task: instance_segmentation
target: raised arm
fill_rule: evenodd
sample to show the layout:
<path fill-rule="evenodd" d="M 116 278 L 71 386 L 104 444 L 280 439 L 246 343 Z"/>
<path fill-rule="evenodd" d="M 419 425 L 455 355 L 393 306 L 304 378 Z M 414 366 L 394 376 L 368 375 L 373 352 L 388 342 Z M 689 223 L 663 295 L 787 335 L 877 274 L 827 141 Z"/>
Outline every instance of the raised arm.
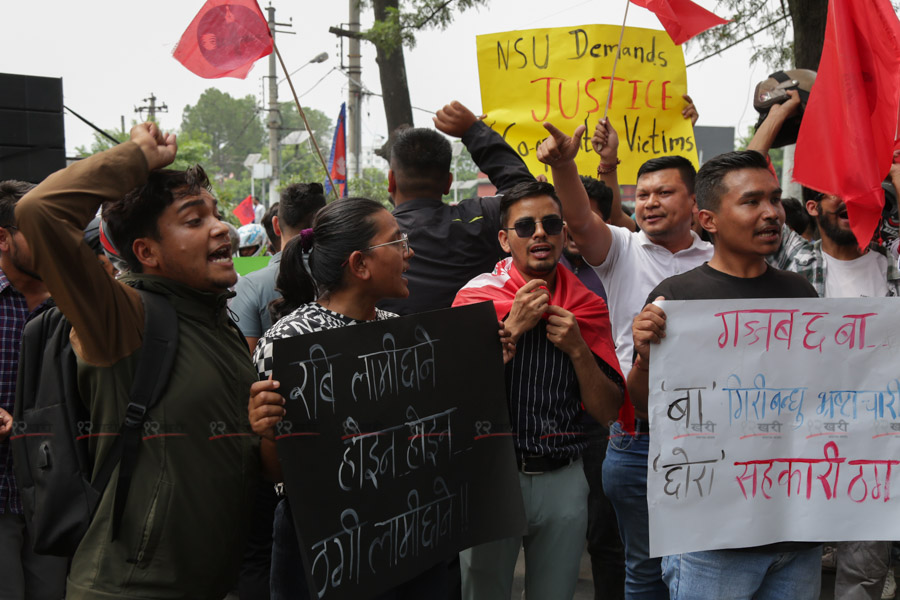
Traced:
<path fill-rule="evenodd" d="M 569 137 L 550 123 L 543 123 L 550 134 L 538 147 L 537 157 L 541 162 L 550 166 L 556 190 L 563 207 L 563 213 L 569 232 L 576 243 L 581 254 L 589 264 L 600 265 L 605 261 L 612 243 L 612 234 L 603 219 L 591 210 L 589 199 L 579 176 L 575 160 L 585 128 L 581 124 L 575 131 L 573 137 Z"/>
<path fill-rule="evenodd" d="M 461 139 L 480 170 L 486 174 L 500 193 L 519 183 L 535 181 L 519 154 L 505 142 L 502 136 L 490 128 L 478 117 L 458 101 L 453 101 L 438 111 L 433 119 L 436 128 L 446 134 Z"/>
<path fill-rule="evenodd" d="M 632 231 L 637 231 L 637 226 L 634 220 L 622 210 L 620 189 L 618 183 L 617 175 L 619 139 L 617 133 L 607 117 L 598 121 L 591 139 L 592 147 L 600 156 L 600 161 L 597 171 L 598 176 L 613 193 L 613 199 L 611 207 L 609 223 L 618 226 L 626 228 Z"/>
<path fill-rule="evenodd" d="M 754 150 L 766 156 L 786 120 L 798 112 L 800 105 L 800 98 L 797 90 L 787 90 L 789 99 L 783 103 L 771 106 L 768 114 L 757 130 L 747 148 L 749 150 Z"/>
<path fill-rule="evenodd" d="M 140 345 L 143 326 L 143 309 L 138 293 L 115 281 L 103 268 L 91 249 L 83 242 L 83 230 L 103 202 L 120 200 L 131 190 L 146 181 L 149 170 L 163 167 L 175 160 L 176 146 L 174 135 L 164 136 L 155 124 L 147 123 L 133 127 L 130 141 L 76 163 L 50 176 L 18 202 L 15 211 L 17 224 L 28 241 L 34 258 L 34 265 L 63 314 L 72 322 L 77 338 L 75 348 L 83 359 L 95 364 L 104 364 L 130 354 Z"/>

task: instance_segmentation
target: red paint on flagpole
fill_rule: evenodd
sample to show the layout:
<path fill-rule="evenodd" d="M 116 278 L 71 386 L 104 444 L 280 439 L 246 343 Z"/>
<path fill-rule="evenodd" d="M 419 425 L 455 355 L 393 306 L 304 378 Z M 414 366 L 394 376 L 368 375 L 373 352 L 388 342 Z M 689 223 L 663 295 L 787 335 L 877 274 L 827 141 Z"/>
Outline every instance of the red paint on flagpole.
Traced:
<path fill-rule="evenodd" d="M 255 0 L 208 0 L 194 18 L 180 39 L 173 54 L 176 59 L 195 74 L 205 78 L 217 78 L 226 77 L 245 78 L 256 60 L 273 52 L 273 43 L 266 20 Z"/>

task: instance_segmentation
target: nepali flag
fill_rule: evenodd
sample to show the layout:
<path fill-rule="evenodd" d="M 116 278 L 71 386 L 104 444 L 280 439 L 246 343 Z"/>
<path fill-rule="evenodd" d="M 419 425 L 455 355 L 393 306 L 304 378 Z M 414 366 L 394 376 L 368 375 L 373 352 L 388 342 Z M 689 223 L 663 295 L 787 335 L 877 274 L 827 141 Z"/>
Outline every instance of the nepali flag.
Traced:
<path fill-rule="evenodd" d="M 729 22 L 689 0 L 630 0 L 632 3 L 647 9 L 654 13 L 674 43 L 680 45 L 697 35 L 711 28 Z"/>
<path fill-rule="evenodd" d="M 347 187 L 346 148 L 346 104 L 342 103 L 333 138 L 330 156 L 328 163 L 328 171 L 330 174 L 330 180 L 326 180 L 325 184 L 325 192 L 326 196 L 332 192 L 331 181 L 337 186 L 340 197 L 346 197 L 348 192 Z"/>
<path fill-rule="evenodd" d="M 830 0 L 823 50 L 818 72 L 800 127 L 795 152 L 794 179 L 807 187 L 842 198 L 847 207 L 850 226 L 860 247 L 867 247 L 881 218 L 885 198 L 880 184 L 891 168 L 900 102 L 900 24 L 889 0 Z"/>
<path fill-rule="evenodd" d="M 615 350 L 607 306 L 605 301 L 586 287 L 577 277 L 564 267 L 557 265 L 555 285 L 551 295 L 550 304 L 558 306 L 574 314 L 581 334 L 591 351 L 619 374 L 624 386 L 625 378 L 622 374 Z M 513 263 L 513 259 L 509 257 L 497 263 L 493 272 L 480 275 L 472 279 L 457 293 L 452 306 L 461 306 L 492 300 L 499 322 L 505 320 L 511 309 L 517 292 L 526 282 Z M 626 388 L 624 401 L 618 417 L 629 432 L 634 430 L 634 409 L 628 397 Z"/>
<path fill-rule="evenodd" d="M 273 51 L 273 42 L 267 22 L 255 0 L 207 0 L 183 34 L 172 55 L 193 73 L 204 78 L 217 78 L 226 77 L 245 78 L 256 60 L 268 55 Z"/>
<path fill-rule="evenodd" d="M 232 210 L 232 214 L 239 220 L 242 226 L 253 222 L 255 218 L 255 213 L 252 196 L 249 195 Z"/>

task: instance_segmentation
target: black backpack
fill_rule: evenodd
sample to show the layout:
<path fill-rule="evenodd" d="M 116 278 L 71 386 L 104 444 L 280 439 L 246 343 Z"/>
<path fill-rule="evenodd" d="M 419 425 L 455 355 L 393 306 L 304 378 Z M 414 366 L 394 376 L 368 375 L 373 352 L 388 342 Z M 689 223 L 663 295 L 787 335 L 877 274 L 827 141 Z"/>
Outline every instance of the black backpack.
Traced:
<path fill-rule="evenodd" d="M 113 521 L 113 540 L 117 536 L 147 412 L 164 394 L 177 349 L 178 327 L 176 311 L 163 296 L 138 289 L 143 302 L 145 315 L 141 357 L 137 364 L 125 418 L 115 442 L 92 482 L 93 461 L 88 450 L 90 414 L 77 389 L 76 358 L 69 339 L 71 325 L 57 308 L 48 309 L 30 321 L 24 329 L 19 360 L 13 430 L 10 437 L 18 486 L 35 553 L 62 556 L 73 555 L 90 524 L 102 494 L 117 464 L 120 468 L 115 494 Z"/>

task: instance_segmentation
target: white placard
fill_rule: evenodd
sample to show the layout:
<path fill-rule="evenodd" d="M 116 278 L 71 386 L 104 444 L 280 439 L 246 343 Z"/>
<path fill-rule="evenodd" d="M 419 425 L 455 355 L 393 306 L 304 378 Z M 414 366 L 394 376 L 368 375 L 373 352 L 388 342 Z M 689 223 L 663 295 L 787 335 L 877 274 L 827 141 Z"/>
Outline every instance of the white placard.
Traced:
<path fill-rule="evenodd" d="M 651 556 L 658 556 L 713 549 L 751 547 L 780 541 L 900 540 L 900 341 L 900 298 L 859 299 L 797 299 L 670 301 L 660 303 L 667 315 L 667 338 L 651 349 L 649 412 L 651 427 L 648 466 L 648 495 Z"/>

